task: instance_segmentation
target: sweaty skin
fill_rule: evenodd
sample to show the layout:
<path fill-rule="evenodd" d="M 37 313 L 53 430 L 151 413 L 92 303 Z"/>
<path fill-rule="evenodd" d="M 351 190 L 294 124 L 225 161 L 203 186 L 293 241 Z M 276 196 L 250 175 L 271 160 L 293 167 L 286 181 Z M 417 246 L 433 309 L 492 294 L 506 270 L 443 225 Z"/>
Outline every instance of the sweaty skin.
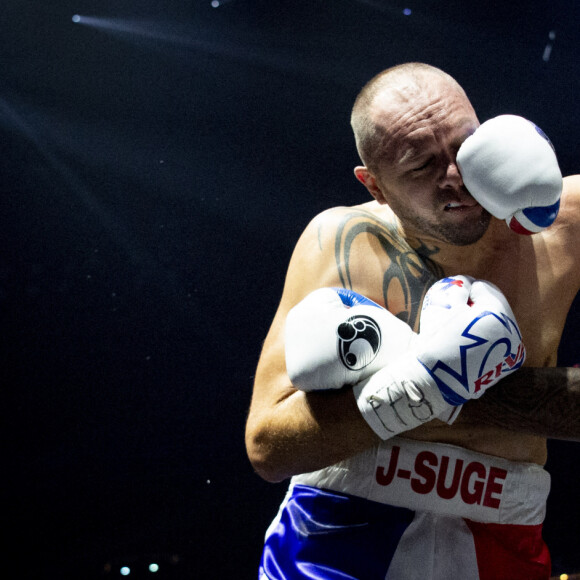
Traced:
<path fill-rule="evenodd" d="M 359 206 L 332 208 L 313 219 L 297 243 L 288 271 L 282 299 L 263 347 L 256 375 L 246 434 L 247 451 L 256 471 L 269 481 L 279 481 L 293 475 L 325 467 L 378 443 L 378 439 L 359 414 L 351 389 L 305 393 L 294 389 L 286 373 L 284 359 L 284 321 L 289 310 L 310 292 L 319 287 L 340 286 L 353 289 L 382 305 L 417 331 L 422 301 L 432 283 L 443 277 L 460 274 L 490 281 L 503 291 L 519 323 L 527 350 L 526 367 L 555 367 L 557 351 L 567 314 L 580 284 L 580 176 L 566 177 L 560 213 L 554 225 L 535 236 L 519 236 L 477 204 L 464 186 L 455 162 L 458 147 L 478 127 L 478 120 L 465 94 L 437 75 L 420 92 L 402 82 L 395 99 L 391 93 L 377 97 L 373 114 L 388 130 L 378 162 L 355 168 L 355 174 L 375 199 Z M 514 432 L 509 413 L 493 424 L 477 413 L 476 402 L 451 425 L 435 420 L 403 435 L 409 438 L 450 443 L 506 459 L 544 464 L 546 460 L 547 427 Z M 516 373 L 511 383 L 516 392 L 525 393 L 525 381 L 518 382 Z M 493 396 L 493 386 L 482 399 Z"/>

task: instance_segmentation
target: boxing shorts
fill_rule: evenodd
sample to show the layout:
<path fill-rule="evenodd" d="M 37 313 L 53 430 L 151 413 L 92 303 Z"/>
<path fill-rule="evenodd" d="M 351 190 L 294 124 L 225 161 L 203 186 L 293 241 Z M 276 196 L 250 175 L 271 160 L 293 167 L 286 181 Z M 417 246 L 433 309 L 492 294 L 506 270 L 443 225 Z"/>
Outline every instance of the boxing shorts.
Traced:
<path fill-rule="evenodd" d="M 267 531 L 259 575 L 260 580 L 503 580 L 545 580 L 549 578 L 551 565 L 549 552 L 542 538 L 542 526 L 550 484 L 550 475 L 540 465 L 514 462 L 449 445 L 394 438 L 347 460 L 319 471 L 294 477 L 279 512 Z"/>

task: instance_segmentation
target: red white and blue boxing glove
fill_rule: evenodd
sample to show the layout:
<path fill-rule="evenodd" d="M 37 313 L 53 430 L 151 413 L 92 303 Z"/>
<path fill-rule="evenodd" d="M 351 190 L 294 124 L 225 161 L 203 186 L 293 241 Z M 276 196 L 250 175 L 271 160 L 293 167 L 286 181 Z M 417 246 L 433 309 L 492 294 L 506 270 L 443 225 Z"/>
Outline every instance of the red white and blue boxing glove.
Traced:
<path fill-rule="evenodd" d="M 509 306 L 499 291 L 491 285 L 464 277 L 442 279 L 426 295 L 421 320 L 421 331 L 418 336 L 404 323 L 381 307 L 354 292 L 328 288 L 315 291 L 295 307 L 288 315 L 286 330 L 286 360 L 288 372 L 294 386 L 304 391 L 335 388 L 354 383 L 353 391 L 360 411 L 367 422 L 380 437 L 385 439 L 443 415 L 448 416 L 452 408 L 480 395 L 502 377 L 520 367 L 525 354 L 519 330 Z"/>
<path fill-rule="evenodd" d="M 355 386 L 354 391 L 360 411 L 367 422 L 381 438 L 386 439 L 437 417 L 448 419 L 450 406 L 459 406 L 468 400 L 477 398 L 506 375 L 520 368 L 525 359 L 525 350 L 517 323 L 509 305 L 499 290 L 487 282 L 456 275 L 436 282 L 426 295 L 421 316 L 419 335 L 413 345 L 413 350 Z"/>
<path fill-rule="evenodd" d="M 516 115 L 502 115 L 484 122 L 458 149 L 457 162 L 464 184 L 476 201 L 497 218 L 506 220 L 510 228 L 519 234 L 532 234 L 541 231 L 553 223 L 558 213 L 563 183 L 561 173 L 553 146 L 542 130 L 530 121 Z"/>

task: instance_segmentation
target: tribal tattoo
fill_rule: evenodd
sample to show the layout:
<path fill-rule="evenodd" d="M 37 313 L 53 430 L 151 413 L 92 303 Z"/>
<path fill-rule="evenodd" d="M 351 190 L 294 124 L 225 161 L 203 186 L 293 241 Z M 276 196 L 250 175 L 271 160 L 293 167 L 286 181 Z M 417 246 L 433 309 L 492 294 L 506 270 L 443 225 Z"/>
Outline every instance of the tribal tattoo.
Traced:
<path fill-rule="evenodd" d="M 396 221 L 387 222 L 364 210 L 352 210 L 339 225 L 335 241 L 335 258 L 341 281 L 345 288 L 352 288 L 351 273 L 351 247 L 359 235 L 366 234 L 375 237 L 386 257 L 386 268 L 382 273 L 382 292 L 385 305 L 390 311 L 390 299 L 395 291 L 402 292 L 404 308 L 399 312 L 392 312 L 414 329 L 418 320 L 423 299 L 430 286 L 437 280 L 443 277 L 443 270 L 430 258 L 440 250 L 434 246 L 428 246 L 420 240 L 412 243 L 417 247 L 412 247 L 397 230 Z"/>

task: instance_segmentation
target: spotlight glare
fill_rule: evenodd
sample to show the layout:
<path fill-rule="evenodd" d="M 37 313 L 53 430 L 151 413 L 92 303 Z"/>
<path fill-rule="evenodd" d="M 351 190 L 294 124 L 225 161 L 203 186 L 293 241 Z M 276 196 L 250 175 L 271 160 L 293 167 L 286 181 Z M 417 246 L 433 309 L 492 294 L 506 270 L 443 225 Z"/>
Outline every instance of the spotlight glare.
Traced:
<path fill-rule="evenodd" d="M 131 572 L 130 568 L 126 566 L 125 566 L 120 569 L 120 574 L 123 576 L 128 576 Z"/>
<path fill-rule="evenodd" d="M 219 0 L 212 0 L 211 5 L 213 8 L 217 8 L 221 5 L 220 4 Z"/>
<path fill-rule="evenodd" d="M 72 21 L 75 23 L 79 23 L 81 19 L 80 15 L 76 14 L 72 16 Z"/>
<path fill-rule="evenodd" d="M 408 16 L 412 14 L 412 10 L 410 8 L 406 8 L 403 10 L 403 14 L 406 16 Z"/>
<path fill-rule="evenodd" d="M 149 566 L 149 570 L 151 573 L 155 573 L 158 572 L 159 568 L 158 564 L 155 563 L 151 563 Z"/>

